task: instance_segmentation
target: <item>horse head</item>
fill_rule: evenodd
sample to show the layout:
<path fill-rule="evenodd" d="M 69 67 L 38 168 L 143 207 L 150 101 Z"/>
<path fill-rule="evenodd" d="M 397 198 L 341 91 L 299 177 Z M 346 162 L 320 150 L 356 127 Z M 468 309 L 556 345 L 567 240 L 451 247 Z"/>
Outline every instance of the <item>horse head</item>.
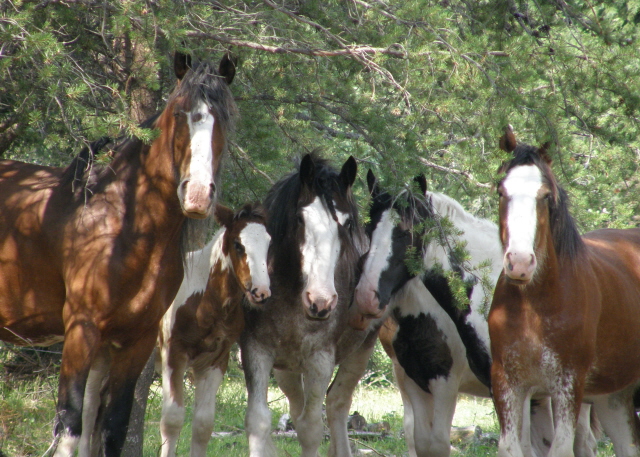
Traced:
<path fill-rule="evenodd" d="M 163 137 L 162 145 L 171 149 L 173 154 L 174 172 L 178 179 L 177 192 L 182 212 L 187 217 L 199 219 L 209 217 L 216 202 L 216 191 L 219 186 L 217 181 L 222 156 L 226 146 L 226 141 L 236 109 L 229 86 L 235 76 L 235 62 L 228 54 L 223 57 L 217 70 L 206 62 L 192 64 L 190 57 L 176 52 L 174 62 L 174 68 L 178 83 L 157 123 Z"/>
<path fill-rule="evenodd" d="M 386 192 L 381 190 L 374 173 L 370 169 L 366 177 L 372 200 L 370 211 L 370 220 L 365 229 L 370 241 L 369 251 L 364 257 L 362 273 L 354 295 L 360 316 L 354 316 L 350 323 L 353 328 L 363 329 L 369 320 L 382 317 L 393 294 L 414 276 L 409 270 L 405 261 L 408 249 L 413 246 L 419 252 L 423 251 L 421 237 L 413 233 L 413 226 L 425 218 L 433 216 L 426 194 L 427 190 L 424 176 L 418 176 L 415 180 L 420 186 L 421 195 L 416 196 L 406 193 L 406 198 L 401 202 Z"/>
<path fill-rule="evenodd" d="M 253 305 L 263 304 L 271 295 L 267 263 L 267 255 L 271 238 L 266 229 L 266 215 L 263 208 L 259 205 L 246 205 L 234 215 L 232 210 L 217 203 L 214 215 L 217 222 L 226 228 L 222 245 L 223 254 L 230 260 L 234 275 L 240 288 L 244 291 L 249 303 Z"/>
<path fill-rule="evenodd" d="M 500 148 L 514 156 L 511 160 L 502 165 L 499 171 L 505 174 L 498 186 L 499 206 L 500 236 L 504 251 L 503 264 L 505 275 L 515 284 L 526 285 L 533 279 L 546 250 L 546 244 L 552 237 L 552 225 L 557 218 L 552 217 L 552 213 L 558 213 L 562 193 L 550 168 L 551 160 L 547 152 L 549 146 L 547 142 L 539 148 L 524 144 L 517 144 L 511 126 L 507 126 L 506 133 L 500 138 Z"/>

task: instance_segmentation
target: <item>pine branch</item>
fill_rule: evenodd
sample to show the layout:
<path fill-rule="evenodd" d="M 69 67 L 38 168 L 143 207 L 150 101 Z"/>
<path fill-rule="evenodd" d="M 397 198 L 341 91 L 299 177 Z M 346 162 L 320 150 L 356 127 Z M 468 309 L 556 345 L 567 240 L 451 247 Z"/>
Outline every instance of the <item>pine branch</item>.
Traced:
<path fill-rule="evenodd" d="M 483 183 L 476 181 L 472 174 L 466 171 L 451 168 L 436 164 L 422 157 L 418 157 L 418 160 L 424 165 L 431 168 L 448 173 L 463 176 L 473 184 L 478 187 L 485 188 L 490 188 L 493 186 L 487 183 Z"/>

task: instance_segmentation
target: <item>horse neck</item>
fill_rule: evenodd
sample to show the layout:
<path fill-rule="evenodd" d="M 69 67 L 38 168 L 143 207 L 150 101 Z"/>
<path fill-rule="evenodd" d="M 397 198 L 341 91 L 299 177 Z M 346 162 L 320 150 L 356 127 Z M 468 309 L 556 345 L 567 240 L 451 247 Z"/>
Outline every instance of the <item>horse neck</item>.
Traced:
<path fill-rule="evenodd" d="M 439 217 L 447 217 L 457 230 L 461 232 L 460 238 L 467 243 L 466 247 L 471 257 L 471 264 L 474 265 L 491 258 L 496 280 L 502 265 L 502 248 L 500 243 L 498 226 L 489 220 L 478 218 L 469 213 L 455 200 L 441 193 L 427 192 L 427 197 L 431 200 L 434 210 Z M 446 270 L 451 270 L 447 249 L 435 241 L 425 248 L 425 262 L 439 261 Z"/>

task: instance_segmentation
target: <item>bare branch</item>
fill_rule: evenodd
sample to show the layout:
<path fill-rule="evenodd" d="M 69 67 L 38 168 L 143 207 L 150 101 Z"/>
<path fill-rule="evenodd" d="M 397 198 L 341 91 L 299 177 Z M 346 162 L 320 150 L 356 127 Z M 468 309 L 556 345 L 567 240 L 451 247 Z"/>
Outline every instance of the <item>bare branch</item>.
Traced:
<path fill-rule="evenodd" d="M 236 39 L 219 35 L 196 31 L 190 31 L 185 34 L 189 37 L 209 39 L 230 45 L 278 54 L 283 54 L 287 53 L 323 57 L 329 57 L 374 54 L 382 54 L 391 56 L 397 58 L 407 58 L 407 53 L 387 48 L 377 48 L 369 46 L 355 46 L 347 45 L 344 49 L 328 50 L 290 47 L 272 46 L 259 43 Z"/>
<path fill-rule="evenodd" d="M 453 174 L 459 175 L 464 177 L 477 187 L 486 188 L 490 188 L 493 186 L 487 183 L 483 183 L 476 181 L 472 174 L 466 171 L 451 168 L 439 165 L 432 162 L 422 157 L 418 157 L 418 160 L 424 165 L 431 168 L 448 173 Z"/>

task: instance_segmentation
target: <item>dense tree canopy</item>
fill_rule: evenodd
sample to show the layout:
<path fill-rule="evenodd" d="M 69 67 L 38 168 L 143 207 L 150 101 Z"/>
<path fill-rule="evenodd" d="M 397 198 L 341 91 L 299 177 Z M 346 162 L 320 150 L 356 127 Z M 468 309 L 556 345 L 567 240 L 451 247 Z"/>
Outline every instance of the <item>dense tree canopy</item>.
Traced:
<path fill-rule="evenodd" d="M 339 163 L 352 153 L 363 168 L 372 167 L 388 187 L 402 188 L 415 174 L 426 173 L 431 189 L 446 191 L 477 213 L 495 219 L 497 201 L 491 188 L 504 153 L 498 150 L 497 139 L 506 124 L 512 124 L 520 141 L 536 144 L 551 140 L 555 171 L 573 196 L 574 211 L 584 229 L 632 226 L 637 209 L 640 91 L 638 47 L 640 3 L 623 0 L 519 0 L 499 1 L 437 0 L 348 0 L 178 1 L 8 0 L 0 5 L 0 152 L 6 157 L 58 165 L 66 164 L 85 142 L 124 131 L 152 138 L 153 132 L 139 130 L 136 124 L 161 107 L 173 84 L 171 56 L 174 49 L 192 52 L 194 58 L 216 60 L 228 49 L 240 58 L 233 89 L 242 115 L 225 164 L 224 200 L 232 204 L 262 198 L 270 183 L 291 169 L 291 158 L 318 148 Z"/>

